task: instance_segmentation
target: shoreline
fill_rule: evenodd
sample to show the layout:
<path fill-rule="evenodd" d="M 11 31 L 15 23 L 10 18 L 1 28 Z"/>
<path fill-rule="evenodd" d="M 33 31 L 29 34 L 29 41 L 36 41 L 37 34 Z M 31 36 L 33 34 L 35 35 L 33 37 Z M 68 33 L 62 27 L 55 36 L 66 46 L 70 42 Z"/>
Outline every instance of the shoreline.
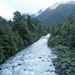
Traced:
<path fill-rule="evenodd" d="M 55 67 L 55 73 L 57 73 L 59 75 L 61 71 L 60 69 L 62 68 L 58 68 L 56 65 L 57 63 L 57 58 L 58 57 L 54 58 L 53 57 L 52 62 Z M 57 53 L 58 53 L 56 49 L 57 48 L 54 48 L 50 46 L 47 46 L 52 50 L 52 54 L 55 54 L 57 57 Z"/>

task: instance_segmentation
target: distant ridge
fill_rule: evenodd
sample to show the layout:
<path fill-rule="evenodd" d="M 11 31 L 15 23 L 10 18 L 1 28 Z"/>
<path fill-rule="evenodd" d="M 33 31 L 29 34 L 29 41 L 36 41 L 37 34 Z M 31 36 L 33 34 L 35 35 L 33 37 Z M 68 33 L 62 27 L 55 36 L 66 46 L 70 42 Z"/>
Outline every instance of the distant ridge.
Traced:
<path fill-rule="evenodd" d="M 0 16 L 0 21 L 5 20 L 5 19 Z"/>
<path fill-rule="evenodd" d="M 46 9 L 46 10 L 36 17 L 36 18 L 42 22 L 44 24 L 51 25 L 53 23 L 57 24 L 58 23 L 62 21 L 66 18 L 66 16 L 69 12 L 73 12 L 71 13 L 75 14 L 75 1 L 70 1 L 68 2 L 62 2 L 64 3 L 60 2 L 62 3 L 57 3 L 50 7 Z"/>

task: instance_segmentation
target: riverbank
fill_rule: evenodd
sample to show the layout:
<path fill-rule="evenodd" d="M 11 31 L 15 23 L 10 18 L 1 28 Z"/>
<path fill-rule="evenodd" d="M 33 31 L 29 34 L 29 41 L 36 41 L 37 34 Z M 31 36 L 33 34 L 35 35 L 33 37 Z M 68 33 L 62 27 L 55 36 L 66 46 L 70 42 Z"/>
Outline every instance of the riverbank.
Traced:
<path fill-rule="evenodd" d="M 53 47 L 53 52 L 54 50 L 53 54 L 54 52 L 57 56 L 57 58 L 53 59 L 53 63 L 56 69 L 56 71 L 54 71 L 60 75 L 75 75 L 75 54 L 74 50 L 68 47 L 69 46 L 64 46 L 59 44 L 59 38 L 55 37 L 51 37 L 48 42 L 48 45 L 52 47 Z"/>
<path fill-rule="evenodd" d="M 5 62 L 5 63 L 0 66 L 1 70 L 0 71 L 0 75 L 57 75 L 55 72 L 55 68 L 53 64 L 52 59 L 56 57 L 53 53 L 52 55 L 52 50 L 50 49 L 49 48 L 47 44 L 48 42 L 48 38 L 51 36 L 49 35 L 47 35 L 47 39 L 45 35 L 45 38 L 40 38 L 39 40 L 28 47 L 16 54 L 15 57 L 12 57 Z"/>
<path fill-rule="evenodd" d="M 49 46 L 49 47 L 52 51 L 52 54 L 56 55 L 56 58 L 51 59 L 53 63 L 53 64 L 55 67 L 55 73 L 60 73 L 60 68 L 59 68 L 56 66 L 57 62 L 57 53 L 58 53 L 56 49 L 57 48 L 53 48 Z"/>

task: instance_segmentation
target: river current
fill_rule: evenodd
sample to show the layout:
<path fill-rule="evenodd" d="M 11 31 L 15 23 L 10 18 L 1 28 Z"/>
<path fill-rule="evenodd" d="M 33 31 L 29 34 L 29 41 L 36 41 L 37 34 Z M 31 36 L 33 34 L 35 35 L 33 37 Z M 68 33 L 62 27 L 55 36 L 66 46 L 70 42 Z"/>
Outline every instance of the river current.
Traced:
<path fill-rule="evenodd" d="M 0 75 L 57 75 L 55 72 L 55 68 L 52 62 L 52 59 L 57 57 L 55 56 L 57 55 L 52 54 L 52 50 L 48 47 L 47 43 L 50 36 L 50 34 L 45 35 L 47 36 L 42 36 L 38 41 L 29 46 L 23 50 L 17 53 L 15 56 L 11 57 L 7 60 L 6 61 L 6 62 L 1 65 L 0 68 Z"/>

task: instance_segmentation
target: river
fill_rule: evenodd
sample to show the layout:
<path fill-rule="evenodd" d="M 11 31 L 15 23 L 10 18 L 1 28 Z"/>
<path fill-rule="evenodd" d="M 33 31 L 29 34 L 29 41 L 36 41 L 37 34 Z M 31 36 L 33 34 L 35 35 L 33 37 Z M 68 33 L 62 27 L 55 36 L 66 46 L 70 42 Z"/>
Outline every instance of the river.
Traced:
<path fill-rule="evenodd" d="M 50 34 L 46 34 L 48 35 L 42 37 L 36 42 L 29 46 L 23 50 L 17 53 L 15 56 L 11 57 L 7 60 L 6 61 L 5 63 L 0 66 L 0 75 L 57 75 L 55 72 L 55 68 L 52 62 L 52 59 L 57 57 L 55 56 L 57 55 L 52 54 L 52 50 L 48 47 L 47 43 L 50 36 Z"/>

